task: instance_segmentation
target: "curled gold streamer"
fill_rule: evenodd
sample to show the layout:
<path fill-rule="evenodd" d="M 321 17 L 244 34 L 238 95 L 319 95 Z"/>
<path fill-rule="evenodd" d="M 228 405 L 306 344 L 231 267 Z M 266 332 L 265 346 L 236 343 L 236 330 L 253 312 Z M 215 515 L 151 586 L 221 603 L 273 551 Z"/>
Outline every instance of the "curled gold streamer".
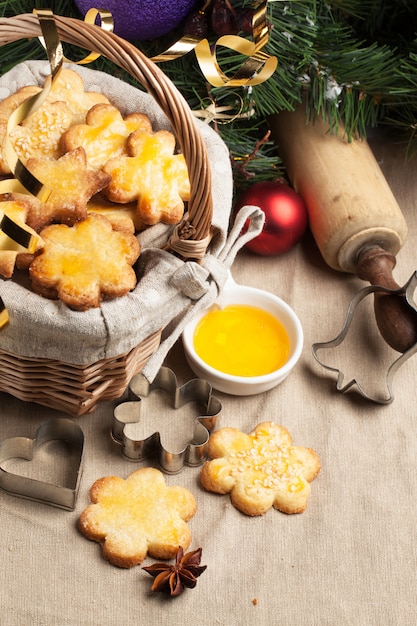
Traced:
<path fill-rule="evenodd" d="M 48 57 L 51 69 L 51 76 L 47 77 L 43 90 L 23 103 L 10 115 L 7 126 L 4 144 L 4 153 L 8 164 L 15 177 L 14 179 L 6 179 L 0 182 L 0 193 L 13 192 L 32 194 L 44 202 L 48 199 L 51 191 L 34 176 L 17 156 L 10 138 L 11 131 L 26 118 L 36 111 L 43 103 L 49 94 L 51 86 L 61 71 L 63 59 L 62 48 L 57 33 L 51 11 L 45 10 L 39 10 L 38 14 L 43 35 L 47 44 Z M 5 214 L 0 212 L 1 216 L 0 225 L 0 230 L 10 241 L 7 249 L 17 251 L 27 251 L 32 254 L 37 247 L 38 237 L 10 218 Z M 0 306 L 0 328 L 8 322 L 9 316 L 2 300 Z"/>
<path fill-rule="evenodd" d="M 90 8 L 85 15 L 84 18 L 85 23 L 92 25 L 96 23 L 96 18 L 100 17 L 100 26 L 107 32 L 113 32 L 114 28 L 114 21 L 111 12 L 105 9 Z M 62 61 L 75 64 L 82 65 L 90 63 L 98 59 L 101 55 L 100 53 L 92 52 L 79 61 L 74 61 L 66 57 L 62 54 Z M 41 43 L 48 53 L 50 49 L 54 47 L 53 38 L 44 36 L 38 38 Z M 34 13 L 43 18 L 47 15 L 52 15 L 52 11 L 48 10 L 42 11 L 38 9 L 34 9 Z M 61 44 L 58 39 L 59 45 L 62 51 Z M 56 37 L 58 35 L 55 27 Z M 46 15 L 42 15 L 43 12 Z"/>
<path fill-rule="evenodd" d="M 21 105 L 9 116 L 3 149 L 5 157 L 14 178 L 0 181 L 0 193 L 14 192 L 34 195 L 43 202 L 47 201 L 52 191 L 32 174 L 18 157 L 12 143 L 10 136 L 11 131 L 25 119 L 39 109 L 49 95 L 51 88 L 58 77 L 65 61 L 71 62 L 64 56 L 62 46 L 55 23 L 53 12 L 49 9 L 34 9 L 33 12 L 38 16 L 42 34 L 38 39 L 46 50 L 51 72 L 45 81 L 41 92 L 30 98 Z M 0 211 L 0 230 L 10 241 L 6 249 L 12 250 L 34 252 L 37 246 L 38 238 L 30 232 Z M 93 25 L 98 15 L 101 20 L 101 27 L 107 31 L 113 31 L 113 20 L 110 12 L 106 10 L 89 9 L 85 17 L 85 21 Z M 0 296 L 0 329 L 9 322 L 9 315 L 3 301 Z M 98 58 L 100 54 L 92 52 L 76 64 L 88 64 Z"/>
<path fill-rule="evenodd" d="M 19 124 L 42 106 L 48 96 L 55 81 L 58 77 L 65 61 L 72 62 L 64 56 L 62 45 L 57 30 L 53 13 L 50 9 L 34 9 L 33 11 L 38 17 L 42 33 L 39 40 L 46 50 L 51 72 L 50 76 L 46 78 L 42 91 L 26 101 L 15 110 L 9 118 L 4 145 L 4 153 L 8 164 L 15 178 L 0 181 L 0 192 L 7 192 L 28 193 L 35 196 L 43 202 L 47 201 L 52 191 L 39 181 L 26 167 L 17 155 L 10 139 L 10 133 Z M 15 241 L 20 245 L 30 250 L 36 248 L 36 238 L 22 227 L 13 222 L 14 226 L 8 233 L 0 223 L 0 228 L 11 240 Z M 91 8 L 85 15 L 85 22 L 91 24 L 95 23 L 97 16 L 101 18 L 101 27 L 107 31 L 113 31 L 113 21 L 111 13 L 106 10 L 100 10 Z M 76 63 L 81 64 L 91 63 L 101 55 L 93 52 Z M 24 246 L 23 241 L 27 241 L 28 246 Z"/>
<path fill-rule="evenodd" d="M 0 329 L 6 325 L 9 321 L 9 315 L 5 305 L 2 298 L 0 296 Z"/>
<path fill-rule="evenodd" d="M 21 104 L 9 117 L 7 127 L 4 145 L 5 157 L 10 169 L 15 176 L 14 180 L 4 180 L 0 182 L 0 192 L 17 191 L 34 195 L 43 202 L 47 201 L 51 191 L 36 178 L 26 167 L 17 155 L 10 138 L 11 131 L 25 119 L 39 109 L 46 99 L 54 82 L 59 75 L 62 68 L 64 56 L 52 13 L 49 9 L 41 10 L 34 10 L 38 16 L 44 40 L 46 44 L 47 54 L 52 74 L 46 78 L 42 91 Z"/>
<path fill-rule="evenodd" d="M 239 103 L 238 110 L 234 112 L 234 107 L 230 105 L 219 105 L 216 99 L 208 98 L 202 100 L 201 102 L 202 106 L 207 100 L 209 105 L 199 110 L 193 110 L 192 112 L 194 116 L 203 120 L 207 125 L 215 121 L 219 124 L 227 124 L 231 123 L 237 119 L 248 119 L 254 115 L 255 111 L 253 105 L 244 111 L 245 104 L 243 98 L 236 92 L 231 92 L 237 99 Z"/>
<path fill-rule="evenodd" d="M 236 35 L 223 35 L 211 47 L 207 39 L 199 39 L 189 35 L 184 36 L 162 53 L 153 57 L 153 61 L 158 63 L 173 60 L 183 56 L 193 50 L 205 79 L 214 87 L 235 87 L 259 85 L 269 79 L 275 71 L 278 64 L 278 59 L 262 50 L 269 40 L 269 29 L 266 15 L 268 0 L 266 0 L 255 9 L 252 20 L 253 42 Z M 217 47 L 225 47 L 248 57 L 236 73 L 230 78 L 222 71 L 217 60 Z"/>
<path fill-rule="evenodd" d="M 33 236 L 31 233 L 19 225 L 6 214 L 0 211 L 0 215 L 2 215 L 0 222 L 0 231 L 10 240 L 10 244 L 5 248 L 4 246 L 1 248 L 18 252 L 24 252 L 35 253 L 38 238 Z"/>
<path fill-rule="evenodd" d="M 212 51 L 207 39 L 200 41 L 196 54 L 201 70 L 208 82 L 215 87 L 229 87 L 252 86 L 260 84 L 269 78 L 275 71 L 278 62 L 276 58 L 264 53 L 257 48 L 256 44 L 238 36 L 232 35 L 226 35 L 219 38 L 216 42 Z M 218 63 L 216 55 L 216 49 L 222 46 L 247 56 L 248 58 L 231 79 L 226 74 L 222 71 Z"/>
<path fill-rule="evenodd" d="M 33 11 L 38 17 L 43 37 L 39 37 L 39 38 L 46 49 L 48 58 L 50 64 L 52 81 L 54 80 L 61 70 L 64 58 L 63 50 L 56 27 L 53 12 L 49 9 L 33 9 Z"/>

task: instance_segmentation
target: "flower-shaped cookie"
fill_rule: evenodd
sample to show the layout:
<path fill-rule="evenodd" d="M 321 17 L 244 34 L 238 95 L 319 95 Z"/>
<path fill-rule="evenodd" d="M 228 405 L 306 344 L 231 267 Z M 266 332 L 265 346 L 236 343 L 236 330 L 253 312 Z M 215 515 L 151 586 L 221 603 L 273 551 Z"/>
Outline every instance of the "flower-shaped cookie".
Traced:
<path fill-rule="evenodd" d="M 74 310 L 83 311 L 99 306 L 102 299 L 110 299 L 124 295 L 136 286 L 137 278 L 132 266 L 138 258 L 140 251 L 139 244 L 135 236 L 127 232 L 120 232 L 113 230 L 111 223 L 102 215 L 92 215 L 71 227 L 61 224 L 54 224 L 43 229 L 41 234 L 44 244 L 44 249 L 31 263 L 29 270 L 34 291 L 46 297 L 54 299 L 58 298 Z"/>
<path fill-rule="evenodd" d="M 117 157 L 108 161 L 102 170 L 111 176 L 111 181 L 104 192 L 109 199 L 115 202 L 124 203 L 137 200 L 137 207 L 139 216 L 146 224 L 151 225 L 161 222 L 169 224 L 174 224 L 180 221 L 184 211 L 184 201 L 189 199 L 190 190 L 187 166 L 183 154 L 174 154 L 175 146 L 175 138 L 173 134 L 162 129 L 154 134 L 139 130 L 132 133 L 127 142 L 128 156 Z"/>
<path fill-rule="evenodd" d="M 87 538 L 102 543 L 103 555 L 114 565 L 127 568 L 140 564 L 148 555 L 158 559 L 169 559 L 175 556 L 180 546 L 186 551 L 191 542 L 191 534 L 186 522 L 195 515 L 197 507 L 194 497 L 190 491 L 180 486 L 167 486 L 163 475 L 159 470 L 152 468 L 142 468 L 130 474 L 126 480 L 116 476 L 109 476 L 98 479 L 90 490 L 91 503 L 81 514 L 78 525 L 80 530 Z"/>
<path fill-rule="evenodd" d="M 61 101 L 51 102 L 47 101 L 37 110 L 31 115 L 25 119 L 10 132 L 10 138 L 13 146 L 18 157 L 23 163 L 27 163 L 28 159 L 32 158 L 47 159 L 57 159 L 60 155 L 60 139 L 63 133 L 71 126 L 72 120 L 72 114 L 66 103 Z"/>
<path fill-rule="evenodd" d="M 133 113 L 123 117 L 119 110 L 115 106 L 104 104 L 97 104 L 88 111 L 86 119 L 86 123 L 73 125 L 61 138 L 61 145 L 64 152 L 70 151 L 80 146 L 84 148 L 87 156 L 88 165 L 92 168 L 97 170 L 102 168 L 109 159 L 117 157 L 127 153 L 126 146 L 127 139 L 132 132 L 139 130 L 153 131 L 149 117 L 142 113 Z"/>
<path fill-rule="evenodd" d="M 23 87 L 14 93 L 3 99 L 0 103 L 0 174 L 8 174 L 12 173 L 8 164 L 4 150 L 4 145 L 7 132 L 8 122 L 10 115 L 24 102 L 33 96 L 37 95 L 41 90 L 41 88 L 33 85 Z"/>
<path fill-rule="evenodd" d="M 231 500 L 234 506 L 242 512 L 252 516 L 264 514 L 272 507 L 288 514 L 304 512 L 311 489 L 310 482 L 318 475 L 320 468 L 320 461 L 315 451 L 308 448 L 292 445 L 292 439 L 287 429 L 273 422 L 265 422 L 257 425 L 254 431 L 248 435 L 234 428 L 224 427 L 210 436 L 208 455 L 212 460 L 206 462 L 201 471 L 201 483 L 206 490 L 220 494 L 230 493 Z"/>

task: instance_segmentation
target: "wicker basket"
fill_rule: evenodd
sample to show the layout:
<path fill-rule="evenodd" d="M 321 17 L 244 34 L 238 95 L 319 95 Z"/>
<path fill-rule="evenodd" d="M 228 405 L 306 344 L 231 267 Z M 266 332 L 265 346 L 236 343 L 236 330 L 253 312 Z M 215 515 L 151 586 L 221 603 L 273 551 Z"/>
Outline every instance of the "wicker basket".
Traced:
<path fill-rule="evenodd" d="M 195 242 L 205 241 L 209 236 L 212 218 L 212 187 L 211 172 L 205 143 L 197 128 L 194 118 L 186 102 L 172 83 L 158 67 L 131 44 L 117 36 L 98 27 L 70 18 L 54 16 L 59 36 L 63 41 L 101 54 L 126 71 L 152 96 L 167 117 L 187 164 L 191 186 L 187 220 L 183 225 L 187 232 L 183 237 Z M 153 334 L 128 353 L 112 358 L 100 360 L 85 366 L 78 366 L 59 361 L 41 358 L 27 358 L 0 350 L 0 390 L 10 394 L 24 401 L 35 402 L 75 416 L 93 411 L 99 401 L 119 398 L 134 375 L 141 371 L 145 363 L 159 346 L 161 331 Z M 37 16 L 29 13 L 14 17 L 0 19 L 0 45 L 26 38 L 38 37 L 42 34 Z"/>

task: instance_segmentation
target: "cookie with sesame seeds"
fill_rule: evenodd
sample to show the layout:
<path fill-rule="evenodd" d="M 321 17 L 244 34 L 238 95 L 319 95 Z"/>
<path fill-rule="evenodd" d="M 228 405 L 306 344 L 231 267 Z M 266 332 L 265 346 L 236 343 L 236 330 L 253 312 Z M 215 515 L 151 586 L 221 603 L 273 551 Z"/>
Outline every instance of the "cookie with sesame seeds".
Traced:
<path fill-rule="evenodd" d="M 233 505 L 244 514 L 251 516 L 263 515 L 272 507 L 286 514 L 302 513 L 305 509 L 311 492 L 310 483 L 320 472 L 320 460 L 314 449 L 297 446 L 293 446 L 292 437 L 286 428 L 273 422 L 264 422 L 257 425 L 253 432 L 247 434 L 235 428 L 223 427 L 211 435 L 208 445 L 208 453 L 210 460 L 206 461 L 201 471 L 200 478 L 202 486 L 208 491 L 219 494 L 229 494 Z"/>
<path fill-rule="evenodd" d="M 5 98 L 0 102 L 0 175 L 7 175 L 11 173 L 11 171 L 4 153 L 4 141 L 6 136 L 9 117 L 18 107 L 31 97 L 36 95 L 41 91 L 41 87 L 33 85 L 28 85 L 17 90 L 16 92 Z"/>
<path fill-rule="evenodd" d="M 30 158 L 55 159 L 61 157 L 60 144 L 61 135 L 72 125 L 72 114 L 65 102 L 59 101 L 54 102 L 46 102 L 31 115 L 24 120 L 10 132 L 10 139 L 18 157 L 25 165 Z"/>
<path fill-rule="evenodd" d="M 10 132 L 12 143 L 19 159 L 25 164 L 30 157 L 56 159 L 62 154 L 60 150 L 60 139 L 63 133 L 75 124 L 84 123 L 89 109 L 98 103 L 109 104 L 108 98 L 102 93 L 91 91 L 85 91 L 83 79 L 77 72 L 69 68 L 63 68 L 54 81 L 45 102 L 33 113 L 25 119 Z M 9 117 L 18 107 L 31 97 L 41 92 L 43 87 L 33 85 L 29 85 L 21 88 L 0 102 L 0 175 L 7 175 L 12 173 L 4 153 L 4 141 L 6 136 Z"/>

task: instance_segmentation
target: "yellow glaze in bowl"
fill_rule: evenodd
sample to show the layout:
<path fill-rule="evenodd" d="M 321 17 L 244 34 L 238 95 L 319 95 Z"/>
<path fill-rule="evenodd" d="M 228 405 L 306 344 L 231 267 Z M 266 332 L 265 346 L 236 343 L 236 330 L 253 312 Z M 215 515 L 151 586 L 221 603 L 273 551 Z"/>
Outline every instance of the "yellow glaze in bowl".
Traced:
<path fill-rule="evenodd" d="M 297 316 L 290 306 L 272 293 L 259 289 L 238 285 L 230 278 L 218 300 L 210 309 L 199 314 L 184 330 L 182 337 L 185 354 L 188 364 L 196 375 L 210 382 L 214 389 L 233 395 L 252 395 L 269 390 L 284 380 L 298 361 L 302 351 L 304 338 L 301 324 Z M 268 329 L 264 329 L 267 320 Z"/>
<path fill-rule="evenodd" d="M 222 308 L 214 309 L 210 311 L 199 320 L 194 333 L 194 347 L 196 352 L 207 364 L 216 369 L 231 375 L 252 377 L 269 374 L 285 364 L 288 358 L 290 350 L 290 343 L 288 334 L 284 326 L 275 316 L 261 308 L 244 304 L 229 304 Z"/>

